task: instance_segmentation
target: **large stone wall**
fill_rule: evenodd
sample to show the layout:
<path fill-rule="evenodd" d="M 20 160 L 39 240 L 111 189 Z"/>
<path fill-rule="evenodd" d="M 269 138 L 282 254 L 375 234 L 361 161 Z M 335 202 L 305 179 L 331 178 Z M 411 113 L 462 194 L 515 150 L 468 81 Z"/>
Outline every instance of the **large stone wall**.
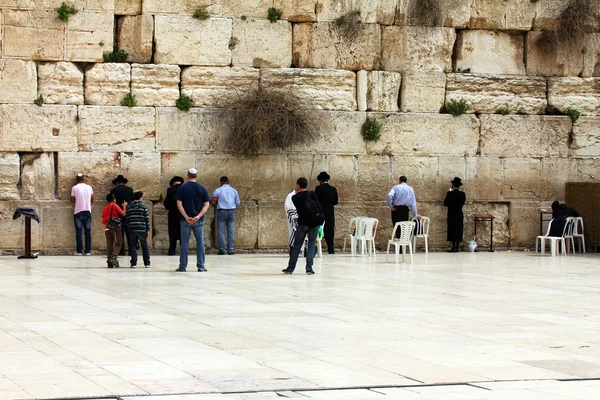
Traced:
<path fill-rule="evenodd" d="M 74 231 L 68 195 L 76 173 L 83 172 L 95 191 L 93 249 L 105 249 L 99 214 L 112 179 L 119 173 L 126 175 L 135 189 L 143 190 L 152 214 L 154 252 L 168 248 L 166 214 L 162 201 L 169 179 L 193 166 L 199 169 L 200 181 L 212 192 L 223 174 L 228 175 L 243 199 L 237 218 L 237 248 L 242 249 L 284 249 L 288 242 L 282 201 L 300 176 L 306 176 L 313 186 L 321 169 L 329 172 L 341 195 L 337 221 L 338 245 L 351 217 L 366 214 L 380 218 L 379 244 L 383 245 L 391 233 L 390 215 L 384 201 L 387 190 L 404 174 L 416 191 L 420 213 L 432 218 L 430 247 L 445 247 L 445 208 L 441 204 L 453 176 L 463 177 L 468 203 L 465 208 L 466 238 L 473 236 L 472 213 L 489 211 L 495 215 L 495 244 L 504 247 L 531 246 L 539 230 L 539 207 L 565 198 L 565 181 L 600 181 L 600 18 L 591 18 L 586 35 L 575 43 L 560 43 L 550 50 L 539 43 L 571 0 L 517 1 L 479 0 L 438 0 L 440 11 L 431 19 L 416 0 L 213 0 L 72 0 L 79 11 L 65 23 L 57 20 L 55 8 L 63 1 L 0 0 L 0 211 L 4 216 L 5 235 L 0 236 L 0 250 L 17 250 L 23 246 L 22 221 L 9 219 L 16 206 L 32 206 L 40 213 L 42 223 L 33 227 L 33 246 L 47 253 L 72 252 Z M 314 108 L 324 121 L 321 138 L 311 145 L 250 157 L 231 154 L 228 144 L 229 120 L 227 107 L 242 93 L 259 87 L 297 95 L 304 107 Z M 382 138 L 377 142 L 364 142 L 360 127 L 370 117 L 382 123 Z M 443 113 L 445 103 L 455 100 L 469 103 L 467 114 L 456 117 Z M 128 52 L 126 63 L 103 63 L 103 54 L 112 50 L 114 44 Z M 174 106 L 180 94 L 191 96 L 195 105 L 187 114 Z M 359 22 L 348 30 L 336 20 L 352 12 Z M 272 24 L 266 18 L 270 6 L 282 10 L 282 19 Z M 136 96 L 137 106 L 130 108 L 119 105 L 128 92 Z M 191 15 L 203 5 L 212 17 L 201 22 Z M 572 107 L 583 114 L 577 122 L 559 114 Z M 211 211 L 207 223 L 207 246 L 214 246 L 210 233 L 213 216 Z M 591 1 L 592 13 L 600 13 L 600 5 Z M 32 103 L 41 94 L 43 107 Z"/>

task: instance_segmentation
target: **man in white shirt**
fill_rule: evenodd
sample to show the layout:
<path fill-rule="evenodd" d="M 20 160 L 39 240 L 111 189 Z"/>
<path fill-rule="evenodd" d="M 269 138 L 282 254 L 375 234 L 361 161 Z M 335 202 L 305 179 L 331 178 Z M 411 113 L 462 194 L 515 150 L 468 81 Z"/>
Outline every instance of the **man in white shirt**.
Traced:
<path fill-rule="evenodd" d="M 77 184 L 72 187 L 70 199 L 73 204 L 74 202 L 74 222 L 76 233 L 76 255 L 84 255 L 91 255 L 91 204 L 94 200 L 93 190 L 91 186 L 85 183 L 83 174 L 79 173 L 76 177 Z M 85 250 L 83 248 L 82 237 L 82 229 L 85 233 Z"/>
<path fill-rule="evenodd" d="M 235 215 L 235 208 L 240 205 L 240 199 L 237 190 L 231 187 L 227 176 L 221 176 L 220 181 L 221 186 L 214 191 L 211 201 L 213 205 L 217 204 L 217 220 L 218 242 L 218 255 L 225 255 L 225 230 L 227 230 L 227 252 L 230 256 L 234 254 Z"/>
<path fill-rule="evenodd" d="M 393 187 L 387 195 L 387 202 L 391 209 L 391 216 L 393 227 L 397 222 L 408 221 L 409 219 L 409 206 L 412 212 L 412 213 L 415 218 L 420 218 L 418 215 L 416 200 L 413 188 L 406 184 L 407 179 L 404 175 L 399 178 L 399 184 Z M 400 231 L 399 229 L 397 232 L 397 237 L 399 237 Z"/>

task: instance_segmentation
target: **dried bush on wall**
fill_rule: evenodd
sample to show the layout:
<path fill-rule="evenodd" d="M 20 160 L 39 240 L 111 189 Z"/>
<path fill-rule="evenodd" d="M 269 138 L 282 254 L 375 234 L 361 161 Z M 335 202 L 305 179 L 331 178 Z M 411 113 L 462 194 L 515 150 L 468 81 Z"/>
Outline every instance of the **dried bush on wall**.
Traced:
<path fill-rule="evenodd" d="M 566 47 L 580 45 L 593 22 L 599 16 L 594 13 L 594 8 L 592 5 L 592 0 L 570 0 L 569 4 L 567 5 L 558 17 L 555 29 L 551 31 L 544 31 L 540 36 L 536 42 L 536 47 L 540 50 L 546 53 L 553 53 L 559 45 Z"/>
<path fill-rule="evenodd" d="M 228 141 L 232 151 L 239 154 L 256 155 L 269 151 L 278 150 L 284 150 L 299 145 L 307 145 L 314 142 L 320 135 L 321 130 L 324 126 L 324 120 L 316 110 L 306 109 L 293 94 L 266 89 L 260 89 L 243 94 L 230 106 L 237 109 L 232 112 L 230 135 Z"/>
<path fill-rule="evenodd" d="M 334 20 L 334 24 L 335 30 L 339 37 L 343 38 L 350 41 L 356 39 L 362 30 L 362 25 L 360 22 L 360 11 L 351 11 L 347 13 Z"/>
<path fill-rule="evenodd" d="M 441 0 L 412 0 L 409 6 L 409 15 L 411 22 L 418 25 L 429 26 L 433 24 L 435 26 L 441 25 L 442 11 Z"/>

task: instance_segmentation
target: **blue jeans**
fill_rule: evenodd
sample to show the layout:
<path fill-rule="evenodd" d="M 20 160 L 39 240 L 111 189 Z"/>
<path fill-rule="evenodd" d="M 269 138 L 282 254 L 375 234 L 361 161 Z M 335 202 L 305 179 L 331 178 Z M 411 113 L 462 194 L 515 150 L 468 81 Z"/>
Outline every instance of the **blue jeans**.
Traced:
<path fill-rule="evenodd" d="M 314 256 L 315 252 L 311 250 L 315 247 L 319 226 L 311 228 L 304 225 L 298 225 L 295 234 L 294 241 L 294 245 L 290 253 L 290 258 L 287 269 L 290 271 L 294 271 L 305 236 L 308 235 L 308 245 L 306 255 L 306 271 L 312 270 Z"/>
<path fill-rule="evenodd" d="M 88 211 L 82 211 L 74 215 L 74 222 L 76 234 L 76 253 L 83 253 L 82 234 L 82 229 L 85 234 L 85 253 L 90 253 L 91 249 L 91 213 Z"/>
<path fill-rule="evenodd" d="M 204 236 L 203 234 L 204 220 L 202 219 L 193 224 L 190 224 L 185 221 L 181 221 L 180 225 L 181 233 L 180 262 L 179 269 L 184 270 L 187 268 L 188 261 L 189 243 L 191 233 L 193 230 L 197 245 L 197 268 L 199 269 L 204 267 L 205 261 Z"/>
<path fill-rule="evenodd" d="M 227 250 L 230 254 L 234 252 L 235 219 L 235 209 L 219 209 L 217 217 L 218 227 L 218 247 L 220 251 L 225 251 L 225 230 L 227 227 Z"/>
<path fill-rule="evenodd" d="M 147 232 L 143 231 L 128 231 L 127 233 L 130 253 L 131 258 L 130 263 L 131 265 L 136 266 L 138 257 L 137 256 L 137 245 L 139 241 L 141 247 L 143 260 L 145 266 L 150 266 L 150 255 L 149 248 L 147 242 Z"/>

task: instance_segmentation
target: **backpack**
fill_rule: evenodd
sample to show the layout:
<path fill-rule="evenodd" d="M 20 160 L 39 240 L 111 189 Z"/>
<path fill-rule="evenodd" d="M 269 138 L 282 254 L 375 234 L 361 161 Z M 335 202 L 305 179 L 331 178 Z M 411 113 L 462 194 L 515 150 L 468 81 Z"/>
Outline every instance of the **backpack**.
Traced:
<path fill-rule="evenodd" d="M 325 220 L 323 211 L 321 206 L 319 202 L 315 200 L 311 197 L 311 193 L 315 193 L 313 192 L 307 191 L 307 199 L 305 205 L 305 214 L 307 225 L 312 228 L 319 226 L 323 224 Z"/>

